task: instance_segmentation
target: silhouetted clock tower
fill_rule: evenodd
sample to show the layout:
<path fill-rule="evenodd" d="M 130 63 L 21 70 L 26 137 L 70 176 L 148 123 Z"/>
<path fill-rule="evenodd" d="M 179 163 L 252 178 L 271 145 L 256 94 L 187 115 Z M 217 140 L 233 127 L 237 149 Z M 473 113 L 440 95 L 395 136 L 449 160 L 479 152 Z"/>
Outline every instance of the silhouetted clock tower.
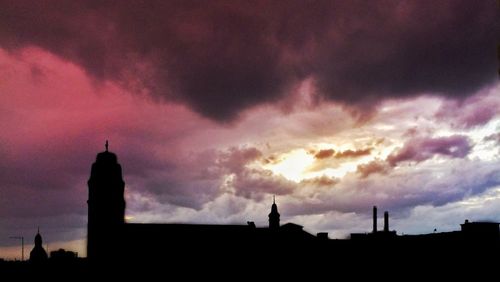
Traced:
<path fill-rule="evenodd" d="M 96 162 L 92 165 L 90 178 L 88 181 L 89 192 L 88 205 L 88 217 L 87 254 L 88 258 L 92 260 L 109 258 L 113 255 L 115 246 L 119 245 L 120 232 L 124 223 L 125 209 L 124 188 L 125 184 L 122 178 L 122 171 L 115 154 L 108 151 L 108 141 L 106 141 L 105 151 L 98 154 L 96 158 Z"/>

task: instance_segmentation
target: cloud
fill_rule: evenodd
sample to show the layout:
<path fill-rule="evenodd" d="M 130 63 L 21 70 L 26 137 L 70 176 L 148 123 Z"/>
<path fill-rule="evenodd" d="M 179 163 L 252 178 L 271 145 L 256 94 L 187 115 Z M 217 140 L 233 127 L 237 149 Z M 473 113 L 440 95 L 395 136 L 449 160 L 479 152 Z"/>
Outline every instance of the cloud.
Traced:
<path fill-rule="evenodd" d="M 377 173 L 384 174 L 388 173 L 389 170 L 390 172 L 390 167 L 387 162 L 378 159 L 375 160 L 365 164 L 361 164 L 357 166 L 357 168 L 356 172 L 360 174 L 362 178 L 365 178 L 372 174 Z"/>
<path fill-rule="evenodd" d="M 416 1 L 395 2 L 319 1 L 306 4 L 301 1 L 273 2 L 255 0 L 250 2 L 213 1 L 201 3 L 197 1 L 154 1 L 146 2 L 88 1 L 46 1 L 39 3 L 28 1 L 0 1 L 0 47 L 15 51 L 28 46 L 37 46 L 80 66 L 97 81 L 113 81 L 137 92 L 149 94 L 157 100 L 181 102 L 202 115 L 218 121 L 234 120 L 244 110 L 257 105 L 276 102 L 286 96 L 290 90 L 302 81 L 312 79 L 320 96 L 340 103 L 368 108 L 383 98 L 413 95 L 424 92 L 430 92 L 451 97 L 465 97 L 496 78 L 497 61 L 495 55 L 498 13 L 495 1 L 484 1 L 472 4 L 468 1 L 442 1 L 435 3 Z"/>
<path fill-rule="evenodd" d="M 498 145 L 500 145 L 500 133 L 495 133 L 490 135 L 489 135 L 483 138 L 483 141 L 489 142 L 493 142 Z"/>
<path fill-rule="evenodd" d="M 403 161 L 408 161 L 421 162 L 431 158 L 436 155 L 446 156 L 454 158 L 465 158 L 472 148 L 468 137 L 460 135 L 452 135 L 454 136 L 430 138 L 419 138 L 411 139 L 405 143 L 405 145 L 399 150 L 388 156 L 387 160 L 392 167 Z"/>
<path fill-rule="evenodd" d="M 438 232 L 457 230 L 460 228 L 459 224 L 463 223 L 466 218 L 472 221 L 491 221 L 498 222 L 500 213 L 499 209 L 500 197 L 500 190 L 498 186 L 476 195 L 456 202 L 451 202 L 441 206 L 423 205 L 414 207 L 409 214 L 393 222 L 398 226 L 399 231 L 406 233 L 413 233 L 432 232 L 435 227 Z"/>
<path fill-rule="evenodd" d="M 365 148 L 367 149 L 355 150 L 351 150 L 351 149 L 340 152 L 335 152 L 335 150 L 331 149 L 324 149 L 317 152 L 314 156 L 317 159 L 326 159 L 332 157 L 338 159 L 351 158 L 355 158 L 363 156 L 370 155 L 372 148 Z"/>
<path fill-rule="evenodd" d="M 291 195 L 298 186 L 296 183 L 278 175 L 274 175 L 271 171 L 255 169 L 244 170 L 242 173 L 236 175 L 228 184 L 234 188 L 236 195 L 256 200 L 257 201 L 262 201 L 265 194 L 272 195 Z"/>
<path fill-rule="evenodd" d="M 262 152 L 253 147 L 247 148 L 240 148 L 232 147 L 230 149 L 218 152 L 216 164 L 220 167 L 221 174 L 219 177 L 228 179 L 224 184 L 225 188 L 224 192 L 234 193 L 235 195 L 260 201 L 263 199 L 264 194 L 286 195 L 292 193 L 296 187 L 295 183 L 287 179 L 282 176 L 273 174 L 270 170 L 263 169 L 258 167 L 252 167 L 248 166 L 254 161 L 261 160 L 262 156 Z"/>
<path fill-rule="evenodd" d="M 242 172 L 247 164 L 251 162 L 256 160 L 262 156 L 262 153 L 257 149 L 253 147 L 247 148 L 242 148 L 232 147 L 225 151 L 221 152 L 219 156 L 217 162 L 220 166 L 228 170 L 229 172 L 238 174 Z"/>
<path fill-rule="evenodd" d="M 261 201 L 265 195 L 289 195 L 297 188 L 297 184 L 279 175 L 275 175 L 269 170 L 263 169 L 255 165 L 265 160 L 261 151 L 253 147 L 240 146 L 217 150 L 213 149 L 186 153 L 179 152 L 176 160 L 170 162 L 169 166 L 158 170 L 153 170 L 140 177 L 128 177 L 128 186 L 131 192 L 145 195 L 148 200 L 144 201 L 145 205 L 136 206 L 135 212 L 143 212 L 155 205 L 169 205 L 200 210 L 207 204 L 224 194 L 230 194 L 249 199 Z"/>
<path fill-rule="evenodd" d="M 410 167 L 403 167 L 391 170 L 386 174 L 371 174 L 370 177 L 360 178 L 357 173 L 348 174 L 332 187 L 322 187 L 321 191 L 310 186 L 302 186 L 294 192 L 293 196 L 280 206 L 283 213 L 292 216 L 303 215 L 322 214 L 332 211 L 345 213 L 354 212 L 362 214 L 369 214 L 372 206 L 376 205 L 383 209 L 402 215 L 414 206 L 424 205 L 441 206 L 474 196 L 500 184 L 500 179 L 495 171 L 500 167 L 498 161 L 490 162 L 473 161 L 466 159 L 454 159 L 447 162 L 447 166 L 437 166 L 430 164 L 420 164 L 418 168 Z"/>
<path fill-rule="evenodd" d="M 314 154 L 314 162 L 310 165 L 308 167 L 306 171 L 309 172 L 315 172 L 317 173 L 327 169 L 333 169 L 338 168 L 344 164 L 351 162 L 354 159 L 366 156 L 369 156 L 373 148 L 367 148 L 366 149 L 354 150 L 350 149 L 336 152 L 335 150 L 331 149 L 322 149 L 317 152 L 312 150 L 312 154 Z"/>
<path fill-rule="evenodd" d="M 318 159 L 323 159 L 328 158 L 334 155 L 335 154 L 335 150 L 331 149 L 323 149 L 325 150 L 321 150 L 314 155 L 315 158 Z"/>
<path fill-rule="evenodd" d="M 344 158 L 354 158 L 363 156 L 370 155 L 372 148 L 365 148 L 367 149 L 355 150 L 348 150 L 340 152 L 339 151 L 336 155 L 335 153 L 335 158 L 341 159 Z"/>
<path fill-rule="evenodd" d="M 312 186 L 329 187 L 333 186 L 340 182 L 340 180 L 335 178 L 323 175 L 319 177 L 305 179 L 301 181 L 300 181 L 299 185 L 302 186 Z"/>
<path fill-rule="evenodd" d="M 498 115 L 498 108 L 500 108 L 499 87 L 497 86 L 492 86 L 482 90 L 477 94 L 460 101 L 445 101 L 441 106 L 435 115 L 435 118 L 439 121 L 446 121 L 450 123 L 452 127 L 456 128 L 467 129 L 484 125 L 493 119 Z"/>

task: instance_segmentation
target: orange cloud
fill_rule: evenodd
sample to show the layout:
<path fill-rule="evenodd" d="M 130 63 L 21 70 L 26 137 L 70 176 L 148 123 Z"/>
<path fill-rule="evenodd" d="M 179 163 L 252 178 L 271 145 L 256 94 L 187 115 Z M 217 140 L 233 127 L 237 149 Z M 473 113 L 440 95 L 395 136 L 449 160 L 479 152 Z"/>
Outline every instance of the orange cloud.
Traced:
<path fill-rule="evenodd" d="M 314 157 L 317 159 L 323 159 L 331 157 L 335 152 L 335 150 L 331 149 L 324 149 L 326 150 L 321 150 L 317 153 L 316 153 Z"/>
<path fill-rule="evenodd" d="M 372 148 L 365 148 L 367 149 L 357 150 L 347 150 L 342 152 L 338 152 L 334 157 L 339 159 L 342 158 L 354 158 L 363 156 L 368 155 L 370 155 Z"/>

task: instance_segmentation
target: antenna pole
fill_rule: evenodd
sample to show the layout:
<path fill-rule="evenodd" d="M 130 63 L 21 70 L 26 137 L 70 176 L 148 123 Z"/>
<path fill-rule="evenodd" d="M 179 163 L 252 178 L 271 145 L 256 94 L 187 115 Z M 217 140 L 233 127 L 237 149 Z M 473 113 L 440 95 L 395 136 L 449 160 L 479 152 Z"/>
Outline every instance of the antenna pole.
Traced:
<path fill-rule="evenodd" d="M 24 261 L 24 237 L 22 236 L 12 236 L 8 238 L 15 239 L 19 239 L 21 240 L 22 248 L 22 255 L 21 260 Z"/>

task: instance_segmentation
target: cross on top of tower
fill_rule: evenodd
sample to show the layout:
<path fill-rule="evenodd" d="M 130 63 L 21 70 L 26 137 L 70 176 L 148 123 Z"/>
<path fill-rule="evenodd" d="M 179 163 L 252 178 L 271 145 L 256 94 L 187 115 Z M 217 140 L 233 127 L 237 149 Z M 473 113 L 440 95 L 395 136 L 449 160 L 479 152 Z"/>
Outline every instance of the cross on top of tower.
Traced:
<path fill-rule="evenodd" d="M 108 147 L 109 145 L 108 140 L 106 140 L 105 145 L 105 151 L 108 152 Z"/>

